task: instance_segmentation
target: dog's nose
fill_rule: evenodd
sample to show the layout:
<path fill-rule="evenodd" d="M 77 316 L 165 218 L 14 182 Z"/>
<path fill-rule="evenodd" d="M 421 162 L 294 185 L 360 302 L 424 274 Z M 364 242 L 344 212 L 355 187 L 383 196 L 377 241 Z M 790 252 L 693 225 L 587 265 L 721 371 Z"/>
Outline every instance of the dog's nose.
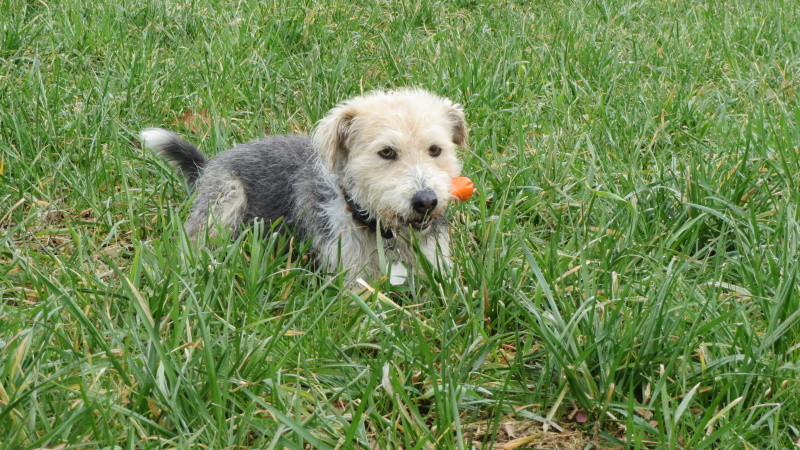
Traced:
<path fill-rule="evenodd" d="M 434 191 L 430 189 L 426 189 L 421 191 L 416 192 L 412 198 L 412 206 L 415 211 L 421 214 L 429 213 L 435 209 L 438 203 L 437 197 Z"/>

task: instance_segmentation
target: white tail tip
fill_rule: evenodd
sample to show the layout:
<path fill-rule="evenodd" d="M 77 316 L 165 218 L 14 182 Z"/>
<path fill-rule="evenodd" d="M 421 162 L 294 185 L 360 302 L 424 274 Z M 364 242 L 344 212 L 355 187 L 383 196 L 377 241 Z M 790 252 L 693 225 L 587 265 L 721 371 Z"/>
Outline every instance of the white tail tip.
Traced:
<path fill-rule="evenodd" d="M 176 139 L 176 135 L 169 131 L 158 128 L 148 128 L 140 131 L 140 139 L 144 146 L 158 152 L 164 149 L 168 144 Z"/>

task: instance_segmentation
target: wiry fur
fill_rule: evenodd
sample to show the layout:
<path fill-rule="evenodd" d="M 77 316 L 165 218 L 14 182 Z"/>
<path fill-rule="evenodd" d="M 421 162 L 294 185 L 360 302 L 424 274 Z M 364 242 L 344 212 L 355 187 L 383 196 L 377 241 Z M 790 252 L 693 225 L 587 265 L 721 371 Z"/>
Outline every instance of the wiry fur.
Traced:
<path fill-rule="evenodd" d="M 447 266 L 449 255 L 447 225 L 441 214 L 450 201 L 450 180 L 461 172 L 455 148 L 465 145 L 468 131 L 461 106 L 422 90 L 375 92 L 343 102 L 328 113 L 317 125 L 312 136 L 275 136 L 237 146 L 208 161 L 195 147 L 164 129 L 146 129 L 141 134 L 144 144 L 177 165 L 198 192 L 185 227 L 192 238 L 203 234 L 213 220 L 234 230 L 258 218 L 270 223 L 280 218 L 302 238 L 310 239 L 322 269 L 327 271 L 348 270 L 351 277 L 363 276 L 374 277 L 386 272 L 378 260 L 378 244 L 383 245 L 388 259 L 414 265 L 413 238 L 418 243 L 423 254 L 434 264 Z M 376 220 L 381 228 L 391 230 L 391 238 L 383 239 L 363 223 L 355 219 L 345 200 L 345 191 L 367 216 Z M 422 191 L 435 193 L 436 208 L 420 213 L 411 200 Z M 397 158 L 389 161 L 377 153 L 388 147 L 395 149 Z M 431 156 L 432 145 L 442 149 L 438 156 Z"/>

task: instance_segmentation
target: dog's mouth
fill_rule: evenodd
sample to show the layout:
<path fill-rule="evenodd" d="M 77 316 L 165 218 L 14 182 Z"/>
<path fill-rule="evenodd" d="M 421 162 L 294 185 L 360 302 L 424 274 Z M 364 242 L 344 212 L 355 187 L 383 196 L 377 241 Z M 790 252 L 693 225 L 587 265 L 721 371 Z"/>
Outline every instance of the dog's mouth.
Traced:
<path fill-rule="evenodd" d="M 411 227 L 418 231 L 425 230 L 432 224 L 433 218 L 429 216 L 424 216 L 426 217 L 409 220 L 408 223 Z"/>
<path fill-rule="evenodd" d="M 409 226 L 418 231 L 424 230 L 430 227 L 434 221 L 441 213 L 441 211 L 436 211 L 431 214 L 426 214 L 421 217 L 417 217 L 406 221 Z"/>

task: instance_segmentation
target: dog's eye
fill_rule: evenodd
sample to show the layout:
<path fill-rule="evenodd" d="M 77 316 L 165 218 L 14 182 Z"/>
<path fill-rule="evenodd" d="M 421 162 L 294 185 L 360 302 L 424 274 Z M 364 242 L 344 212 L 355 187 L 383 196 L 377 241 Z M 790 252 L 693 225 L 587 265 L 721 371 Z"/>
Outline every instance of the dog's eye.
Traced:
<path fill-rule="evenodd" d="M 395 150 L 390 147 L 386 147 L 384 148 L 378 152 L 378 154 L 381 158 L 389 160 L 393 160 L 397 159 L 397 154 Z"/>
<path fill-rule="evenodd" d="M 442 151 L 441 147 L 440 147 L 436 145 L 433 145 L 428 149 L 430 156 L 434 157 L 438 157 L 441 153 Z"/>

